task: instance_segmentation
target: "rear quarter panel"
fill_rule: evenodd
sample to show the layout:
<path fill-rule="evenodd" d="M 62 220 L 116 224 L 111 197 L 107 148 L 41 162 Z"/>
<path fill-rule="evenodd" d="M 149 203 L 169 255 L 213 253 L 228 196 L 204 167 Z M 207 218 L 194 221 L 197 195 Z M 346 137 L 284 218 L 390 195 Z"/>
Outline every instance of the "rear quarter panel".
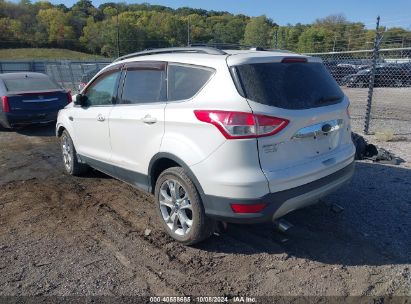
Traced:
<path fill-rule="evenodd" d="M 221 61 L 220 65 L 214 67 L 216 71 L 212 77 L 199 93 L 192 98 L 187 100 L 169 102 L 166 106 L 165 115 L 165 132 L 161 146 L 160 151 L 170 153 L 176 156 L 182 160 L 189 166 L 195 165 L 209 156 L 214 151 L 227 140 L 215 126 L 197 120 L 194 114 L 194 110 L 207 109 L 226 110 L 250 112 L 250 108 L 246 100 L 239 95 L 235 87 L 225 61 Z"/>

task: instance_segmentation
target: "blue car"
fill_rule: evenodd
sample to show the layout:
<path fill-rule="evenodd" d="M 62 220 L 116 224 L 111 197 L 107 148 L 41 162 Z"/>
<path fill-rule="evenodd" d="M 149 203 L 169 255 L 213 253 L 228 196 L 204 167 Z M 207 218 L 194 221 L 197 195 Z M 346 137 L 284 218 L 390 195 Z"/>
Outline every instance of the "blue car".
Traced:
<path fill-rule="evenodd" d="M 0 74 L 0 96 L 1 100 L 0 109 L 0 125 L 5 128 L 12 128 L 38 124 L 46 124 L 56 121 L 58 112 L 61 109 L 71 102 L 71 94 L 62 88 L 45 74 L 29 72 L 19 72 L 17 73 L 10 73 Z"/>

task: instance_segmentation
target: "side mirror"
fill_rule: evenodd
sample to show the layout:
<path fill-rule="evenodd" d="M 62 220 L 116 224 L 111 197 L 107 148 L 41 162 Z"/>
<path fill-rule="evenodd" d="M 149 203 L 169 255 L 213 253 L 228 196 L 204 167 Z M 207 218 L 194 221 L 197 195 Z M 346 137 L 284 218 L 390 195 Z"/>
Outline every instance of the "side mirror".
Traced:
<path fill-rule="evenodd" d="M 78 95 L 75 95 L 73 99 L 74 99 L 74 104 L 77 105 L 83 106 L 87 103 L 86 102 L 87 97 L 86 96 L 81 94 L 76 94 Z"/>

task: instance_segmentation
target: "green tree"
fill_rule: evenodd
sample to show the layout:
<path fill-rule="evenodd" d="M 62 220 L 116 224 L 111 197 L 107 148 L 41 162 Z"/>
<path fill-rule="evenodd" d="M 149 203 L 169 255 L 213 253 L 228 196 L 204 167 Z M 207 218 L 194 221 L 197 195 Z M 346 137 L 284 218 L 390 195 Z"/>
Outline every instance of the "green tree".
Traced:
<path fill-rule="evenodd" d="M 298 52 L 321 52 L 332 51 L 333 43 L 333 32 L 327 29 L 320 27 L 316 26 L 312 26 L 303 31 L 299 38 L 298 45 Z"/>
<path fill-rule="evenodd" d="M 187 44 L 187 34 L 190 33 L 190 43 L 230 44 L 234 45 L 239 44 L 285 49 L 302 52 L 343 51 L 347 50 L 372 49 L 376 30 L 365 28 L 364 23 L 348 21 L 344 15 L 332 15 L 317 19 L 314 23 L 279 26 L 265 16 L 251 18 L 242 14 L 236 15 L 221 11 L 210 11 L 185 7 L 174 9 L 164 6 L 145 3 L 107 2 L 98 7 L 94 7 L 91 0 L 78 0 L 71 8 L 63 4 L 54 5 L 51 1 L 9 0 L 0 0 L 0 31 L 1 47 L 22 46 L 63 47 L 112 56 L 117 55 L 117 28 L 120 33 L 120 48 L 122 54 L 149 48 L 172 46 L 182 46 Z M 382 28 L 383 36 L 381 47 L 393 48 L 411 45 L 411 31 L 401 28 Z"/>
<path fill-rule="evenodd" d="M 271 43 L 272 39 L 273 29 L 272 22 L 265 16 L 258 16 L 260 17 L 251 18 L 247 24 L 245 28 L 243 44 L 253 46 L 264 47 L 268 47 Z"/>
<path fill-rule="evenodd" d="M 49 42 L 58 46 L 65 47 L 69 46 L 75 43 L 75 33 L 72 26 L 69 25 L 69 16 L 62 11 L 56 8 L 52 8 L 50 9 L 40 10 L 37 17 L 39 24 L 45 31 L 47 33 L 48 41 Z"/>
<path fill-rule="evenodd" d="M 209 26 L 211 40 L 208 41 L 211 43 L 219 43 L 234 44 L 238 44 L 240 40 L 244 37 L 244 33 L 246 25 L 248 20 L 240 16 L 234 16 L 230 14 L 224 15 L 219 15 L 208 17 L 207 20 L 208 28 Z"/>
<path fill-rule="evenodd" d="M 20 21 L 11 19 L 9 18 L 0 18 L 0 41 L 6 46 L 12 47 L 15 46 L 20 46 L 21 43 L 25 41 L 21 38 L 22 32 L 22 25 Z"/>
<path fill-rule="evenodd" d="M 411 34 L 410 32 L 398 27 L 394 27 L 392 28 L 386 29 L 383 34 L 381 46 L 383 48 L 395 48 L 404 47 L 410 44 L 411 44 Z"/>

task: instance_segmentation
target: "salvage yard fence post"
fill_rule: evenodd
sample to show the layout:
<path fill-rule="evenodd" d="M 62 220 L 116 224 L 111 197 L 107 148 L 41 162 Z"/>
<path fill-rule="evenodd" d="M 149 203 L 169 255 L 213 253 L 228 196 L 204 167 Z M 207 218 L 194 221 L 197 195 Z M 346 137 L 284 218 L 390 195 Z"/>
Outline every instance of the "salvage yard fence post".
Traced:
<path fill-rule="evenodd" d="M 380 16 L 377 17 L 377 18 L 375 38 L 374 40 L 373 55 L 372 62 L 371 71 L 368 88 L 368 93 L 366 110 L 364 124 L 364 133 L 368 135 L 369 135 L 369 128 L 371 115 L 371 111 L 374 87 L 375 83 L 375 77 L 377 62 L 379 58 L 379 51 L 380 37 L 379 28 L 380 20 Z"/>

